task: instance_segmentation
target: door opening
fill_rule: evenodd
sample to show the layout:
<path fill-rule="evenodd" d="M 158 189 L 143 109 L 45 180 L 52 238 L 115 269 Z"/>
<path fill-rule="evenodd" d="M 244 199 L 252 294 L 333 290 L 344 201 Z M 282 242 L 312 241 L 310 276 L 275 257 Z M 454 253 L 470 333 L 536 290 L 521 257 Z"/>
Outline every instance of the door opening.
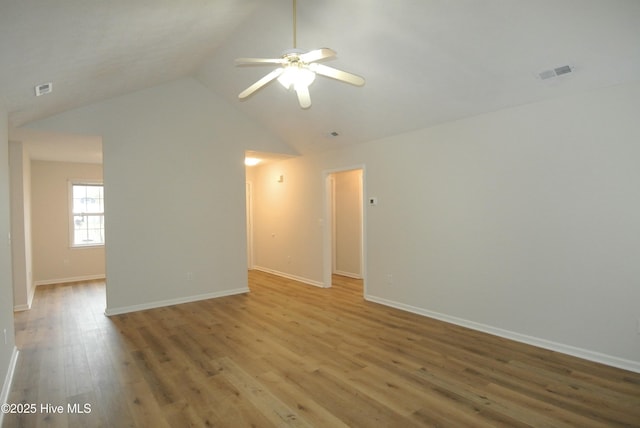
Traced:
<path fill-rule="evenodd" d="M 360 280 L 365 280 L 364 229 L 364 167 L 355 167 L 325 172 L 325 217 L 328 223 L 324 233 L 324 287 L 332 286 L 333 274 Z"/>
<path fill-rule="evenodd" d="M 252 183 L 250 182 L 246 182 L 246 223 L 247 245 L 247 266 L 249 270 L 253 269 L 253 206 Z"/>

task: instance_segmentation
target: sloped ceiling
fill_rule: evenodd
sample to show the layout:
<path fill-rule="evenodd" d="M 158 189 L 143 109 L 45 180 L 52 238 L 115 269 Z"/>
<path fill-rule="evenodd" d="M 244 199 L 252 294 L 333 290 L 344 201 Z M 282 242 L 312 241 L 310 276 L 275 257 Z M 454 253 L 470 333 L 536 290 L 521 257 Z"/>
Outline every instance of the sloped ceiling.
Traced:
<path fill-rule="evenodd" d="M 636 0 L 349 0 L 298 0 L 298 48 L 330 47 L 339 54 L 328 65 L 365 76 L 366 86 L 359 88 L 319 76 L 310 88 L 313 105 L 308 111 L 299 109 L 295 96 L 274 82 L 243 102 L 237 100 L 237 94 L 271 70 L 271 66 L 235 67 L 235 57 L 277 57 L 292 45 L 292 13 L 290 0 L 124 0 L 98 1 L 74 0 L 0 0 L 0 97 L 9 110 L 13 127 L 69 109 L 185 76 L 193 76 L 303 154 L 347 144 L 355 144 L 427 126 L 549 98 L 640 79 L 640 2 Z M 538 73 L 564 65 L 572 65 L 573 73 L 542 81 Z M 35 98 L 33 86 L 45 82 L 53 82 L 54 93 Z M 335 130 L 339 137 L 328 136 Z"/>

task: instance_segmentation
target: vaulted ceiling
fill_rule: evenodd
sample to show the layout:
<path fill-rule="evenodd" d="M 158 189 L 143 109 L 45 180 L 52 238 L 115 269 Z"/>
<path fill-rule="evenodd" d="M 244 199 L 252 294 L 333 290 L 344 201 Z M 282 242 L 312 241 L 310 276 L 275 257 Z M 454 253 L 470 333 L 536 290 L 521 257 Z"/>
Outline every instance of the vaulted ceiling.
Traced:
<path fill-rule="evenodd" d="M 290 0 L 120 0 L 98 1 L 76 0 L 0 0 L 0 102 L 5 104 L 13 127 L 70 109 L 190 75 L 302 153 L 324 150 L 340 145 L 358 143 L 432 125 L 549 98 L 640 79 L 640 0 L 298 0 L 297 45 L 304 50 L 330 46 L 339 55 L 325 64 L 364 76 L 367 84 L 359 88 L 319 76 L 310 88 L 313 107 L 301 110 L 294 95 L 274 82 L 243 102 L 237 99 L 238 93 L 274 68 L 270 66 L 235 67 L 235 57 L 277 57 L 292 45 L 292 5 Z M 539 73 L 569 64 L 572 73 L 542 80 Z M 35 98 L 34 85 L 52 81 L 54 93 Z"/>

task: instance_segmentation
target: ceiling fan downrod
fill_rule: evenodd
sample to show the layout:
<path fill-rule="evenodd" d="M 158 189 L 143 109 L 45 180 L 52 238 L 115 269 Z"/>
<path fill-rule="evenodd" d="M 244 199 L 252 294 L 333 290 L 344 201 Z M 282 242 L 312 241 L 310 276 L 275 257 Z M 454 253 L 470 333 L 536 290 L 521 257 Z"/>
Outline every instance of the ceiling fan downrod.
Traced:
<path fill-rule="evenodd" d="M 297 0 L 293 0 L 293 48 L 296 49 L 297 47 L 296 41 L 297 29 Z"/>

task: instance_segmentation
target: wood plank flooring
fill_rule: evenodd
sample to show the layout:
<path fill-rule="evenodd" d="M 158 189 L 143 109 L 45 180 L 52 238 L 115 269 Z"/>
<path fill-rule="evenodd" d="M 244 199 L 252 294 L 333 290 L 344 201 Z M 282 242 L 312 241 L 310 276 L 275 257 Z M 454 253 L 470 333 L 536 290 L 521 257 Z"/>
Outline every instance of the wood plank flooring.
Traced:
<path fill-rule="evenodd" d="M 36 414 L 6 414 L 3 427 L 277 427 L 412 427 L 416 426 L 465 427 L 595 427 L 640 426 L 640 375 L 510 341 L 364 301 L 360 282 L 335 276 L 333 289 L 320 289 L 253 270 L 249 276 L 251 293 L 105 318 L 104 314 L 104 283 L 96 282 L 38 287 L 32 310 L 16 314 L 17 343 L 21 350 L 9 403 L 37 404 Z M 45 413 L 40 405 L 64 406 L 63 413 Z M 91 412 L 70 412 L 69 405 L 73 407 Z"/>

